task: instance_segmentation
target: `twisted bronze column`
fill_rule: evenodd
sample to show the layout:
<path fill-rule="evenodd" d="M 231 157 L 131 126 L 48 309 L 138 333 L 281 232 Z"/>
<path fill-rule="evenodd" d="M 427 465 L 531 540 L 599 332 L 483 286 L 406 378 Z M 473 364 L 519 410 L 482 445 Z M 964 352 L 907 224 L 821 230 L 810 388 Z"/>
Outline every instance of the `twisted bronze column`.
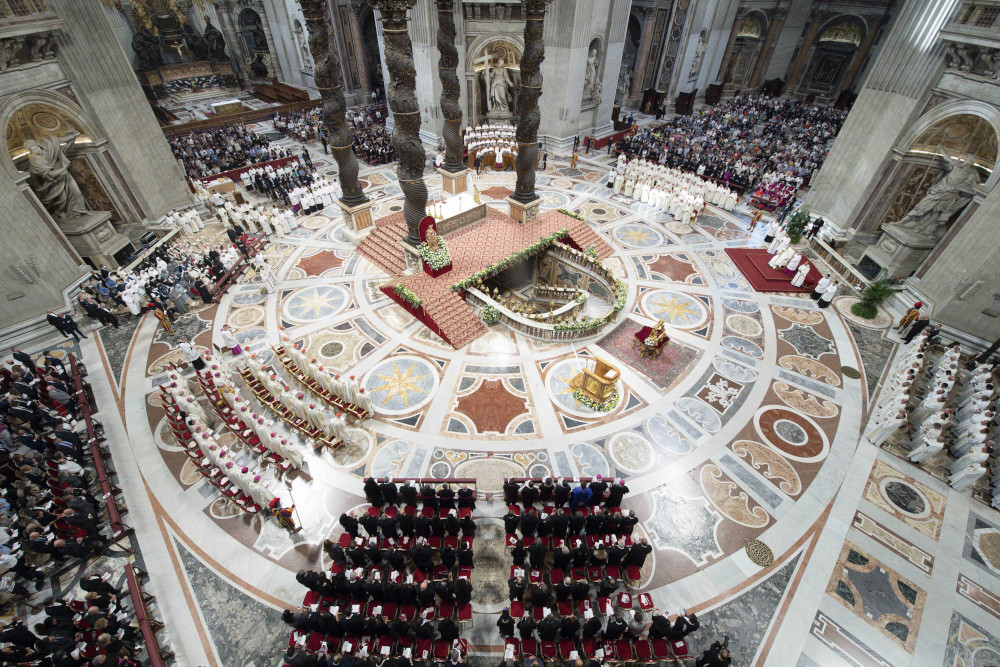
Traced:
<path fill-rule="evenodd" d="M 543 32 L 546 7 L 553 0 L 522 0 L 526 21 L 524 31 L 524 40 L 525 46 L 520 64 L 521 82 L 516 105 L 518 120 L 516 135 L 518 143 L 518 154 L 515 162 L 516 176 L 515 193 L 510 197 L 516 201 L 526 204 L 538 199 L 535 189 L 535 167 L 538 156 L 537 132 L 540 122 L 540 113 L 538 107 L 538 100 L 541 94 L 542 77 L 540 66 L 544 58 L 544 47 Z"/>
<path fill-rule="evenodd" d="M 314 71 L 314 80 L 321 94 L 323 105 L 321 117 L 331 152 L 338 165 L 338 174 L 343 194 L 340 200 L 351 207 L 368 201 L 358 181 L 359 165 L 353 150 L 354 132 L 346 120 L 346 106 L 339 56 L 335 43 L 332 22 L 325 8 L 327 3 L 323 0 L 299 0 L 309 33 L 309 49 L 315 64 Z"/>
<path fill-rule="evenodd" d="M 419 136 L 421 120 L 419 107 L 415 93 L 416 72 L 413 59 L 412 44 L 407 31 L 407 11 L 416 4 L 417 0 L 368 0 L 381 14 L 385 46 L 385 57 L 390 80 L 387 92 L 388 102 L 394 116 L 393 143 L 398 155 L 397 177 L 405 197 L 404 214 L 408 229 L 407 241 L 414 245 L 419 244 L 419 223 L 426 213 L 428 191 L 423 176 L 426 155 Z"/>
<path fill-rule="evenodd" d="M 454 20 L 454 0 L 437 0 L 439 24 L 438 36 L 439 64 L 439 76 L 442 86 L 440 102 L 444 119 L 443 136 L 445 144 L 445 161 L 441 168 L 452 173 L 460 172 L 464 167 L 462 160 L 463 147 L 461 134 L 462 112 L 459 102 L 460 86 L 456 70 L 459 62 L 458 52 L 456 46 L 456 28 Z"/>

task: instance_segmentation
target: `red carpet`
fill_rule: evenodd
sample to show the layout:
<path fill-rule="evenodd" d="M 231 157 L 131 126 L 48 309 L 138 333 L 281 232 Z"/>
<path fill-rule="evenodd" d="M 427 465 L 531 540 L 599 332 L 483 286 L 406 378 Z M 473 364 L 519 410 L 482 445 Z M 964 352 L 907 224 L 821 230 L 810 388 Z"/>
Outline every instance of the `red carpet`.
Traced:
<path fill-rule="evenodd" d="M 786 275 L 783 269 L 772 269 L 768 264 L 772 257 L 765 249 L 742 249 L 728 248 L 724 250 L 751 284 L 755 290 L 763 292 L 811 292 L 813 287 L 822 277 L 821 272 L 810 262 L 811 268 L 802 287 L 792 287 L 791 282 L 793 276 Z"/>

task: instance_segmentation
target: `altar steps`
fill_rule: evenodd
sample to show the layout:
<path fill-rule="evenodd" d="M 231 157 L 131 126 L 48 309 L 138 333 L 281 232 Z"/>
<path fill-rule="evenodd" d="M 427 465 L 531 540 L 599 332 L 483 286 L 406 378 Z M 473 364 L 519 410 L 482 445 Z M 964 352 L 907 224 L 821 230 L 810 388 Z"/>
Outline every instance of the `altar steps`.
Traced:
<path fill-rule="evenodd" d="M 379 219 L 375 224 L 375 228 L 357 247 L 357 252 L 374 264 L 383 271 L 391 276 L 397 276 L 402 274 L 406 268 L 405 254 L 398 242 L 407 235 L 407 226 L 402 212 Z"/>
<path fill-rule="evenodd" d="M 609 244 L 602 240 L 598 234 L 593 230 L 587 222 L 578 220 L 574 220 L 568 227 L 571 239 L 577 244 L 582 251 L 586 251 L 592 244 L 598 252 L 598 257 L 603 260 L 611 255 L 613 251 Z"/>
<path fill-rule="evenodd" d="M 428 316 L 437 326 L 441 335 L 457 349 L 461 349 L 487 331 L 486 327 L 479 319 L 473 310 L 457 292 L 451 291 L 437 295 L 423 305 Z"/>

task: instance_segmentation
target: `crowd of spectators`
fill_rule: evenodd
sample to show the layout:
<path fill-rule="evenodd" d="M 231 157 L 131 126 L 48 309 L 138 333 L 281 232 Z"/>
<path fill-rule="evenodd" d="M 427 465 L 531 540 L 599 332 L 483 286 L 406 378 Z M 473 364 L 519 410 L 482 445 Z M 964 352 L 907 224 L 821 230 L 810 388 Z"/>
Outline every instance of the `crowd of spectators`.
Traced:
<path fill-rule="evenodd" d="M 98 487 L 86 425 L 78 398 L 69 360 L 46 351 L 36 359 L 14 347 L 9 368 L 0 369 L 0 517 L 0 603 L 6 612 L 25 604 L 33 614 L 44 613 L 29 623 L 17 612 L 0 630 L 0 664 L 78 667 L 93 665 L 139 665 L 133 659 L 140 636 L 128 596 L 109 583 L 109 576 L 90 575 L 80 581 L 83 597 L 45 598 L 43 592 L 48 588 L 47 573 L 96 557 L 108 546 L 111 532 L 95 491 Z"/>
<path fill-rule="evenodd" d="M 290 156 L 291 152 L 276 146 L 272 148 L 269 138 L 247 129 L 243 124 L 235 123 L 218 128 L 170 138 L 169 142 L 176 158 L 182 161 L 188 178 L 195 179 L 249 166 L 255 164 Z"/>
<path fill-rule="evenodd" d="M 326 541 L 323 548 L 332 564 L 329 572 L 300 571 L 296 579 L 310 590 L 300 611 L 284 610 L 283 619 L 294 629 L 285 659 L 287 666 L 356 664 L 418 664 L 422 661 L 463 663 L 467 645 L 460 637 L 462 624 L 471 622 L 473 544 L 477 527 L 471 515 L 476 503 L 475 492 L 466 485 L 456 491 L 447 482 L 438 487 L 408 482 L 399 486 L 391 480 L 367 479 L 364 490 L 372 508 L 361 516 L 345 512 L 339 519 L 344 531 L 338 542 Z"/>
<path fill-rule="evenodd" d="M 822 164 L 847 114 L 845 110 L 806 104 L 800 101 L 753 94 L 742 94 L 713 106 L 707 106 L 694 114 L 677 116 L 654 128 L 644 128 L 620 140 L 617 145 L 617 150 L 733 184 L 743 191 L 760 182 L 766 174 L 779 175 L 807 185 L 811 176 Z"/>

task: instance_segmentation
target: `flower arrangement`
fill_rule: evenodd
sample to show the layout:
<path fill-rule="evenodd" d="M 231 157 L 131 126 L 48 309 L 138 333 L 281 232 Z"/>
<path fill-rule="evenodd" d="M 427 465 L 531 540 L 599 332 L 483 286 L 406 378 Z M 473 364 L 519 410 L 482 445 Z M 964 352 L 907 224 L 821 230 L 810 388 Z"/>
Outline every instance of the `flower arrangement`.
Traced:
<path fill-rule="evenodd" d="M 426 241 L 421 243 L 417 248 L 418 253 L 424 262 L 433 270 L 438 270 L 449 266 L 452 262 L 448 251 L 443 239 L 439 239 L 439 249 L 433 250 L 427 245 Z"/>
<path fill-rule="evenodd" d="M 422 305 L 422 300 L 417 295 L 404 285 L 400 284 L 396 284 L 393 288 L 394 292 L 398 296 L 409 305 L 415 309 L 419 309 Z"/>
<path fill-rule="evenodd" d="M 569 229 L 563 228 L 548 235 L 507 257 L 500 259 L 495 263 L 465 278 L 452 286 L 453 291 L 461 291 L 470 286 L 480 283 L 485 279 L 512 266 L 517 262 L 542 250 L 556 241 L 569 235 Z"/>
<path fill-rule="evenodd" d="M 615 294 L 616 298 L 613 307 L 613 312 L 617 313 L 623 309 L 627 298 L 627 286 L 623 281 L 615 280 Z"/>
<path fill-rule="evenodd" d="M 574 298 L 575 301 L 579 303 L 586 303 L 588 297 L 586 292 L 580 291 Z"/>
<path fill-rule="evenodd" d="M 584 332 L 594 330 L 604 325 L 608 321 L 605 317 L 576 322 L 554 324 L 554 330 L 559 331 L 573 331 Z"/>
<path fill-rule="evenodd" d="M 584 252 L 585 258 L 593 262 L 598 262 L 599 258 L 597 250 L 595 246 L 591 244 Z"/>
<path fill-rule="evenodd" d="M 581 403 L 594 410 L 601 412 L 609 412 L 615 408 L 620 400 L 620 395 L 616 386 L 611 396 L 605 403 L 598 403 L 579 390 L 575 390 L 573 394 L 574 398 Z"/>
<path fill-rule="evenodd" d="M 487 305 L 483 309 L 480 314 L 482 322 L 488 326 L 493 324 L 499 321 L 500 315 L 499 311 L 495 307 Z"/>
<path fill-rule="evenodd" d="M 557 210 L 563 214 L 578 220 L 582 221 L 586 221 L 584 217 L 561 208 Z"/>

